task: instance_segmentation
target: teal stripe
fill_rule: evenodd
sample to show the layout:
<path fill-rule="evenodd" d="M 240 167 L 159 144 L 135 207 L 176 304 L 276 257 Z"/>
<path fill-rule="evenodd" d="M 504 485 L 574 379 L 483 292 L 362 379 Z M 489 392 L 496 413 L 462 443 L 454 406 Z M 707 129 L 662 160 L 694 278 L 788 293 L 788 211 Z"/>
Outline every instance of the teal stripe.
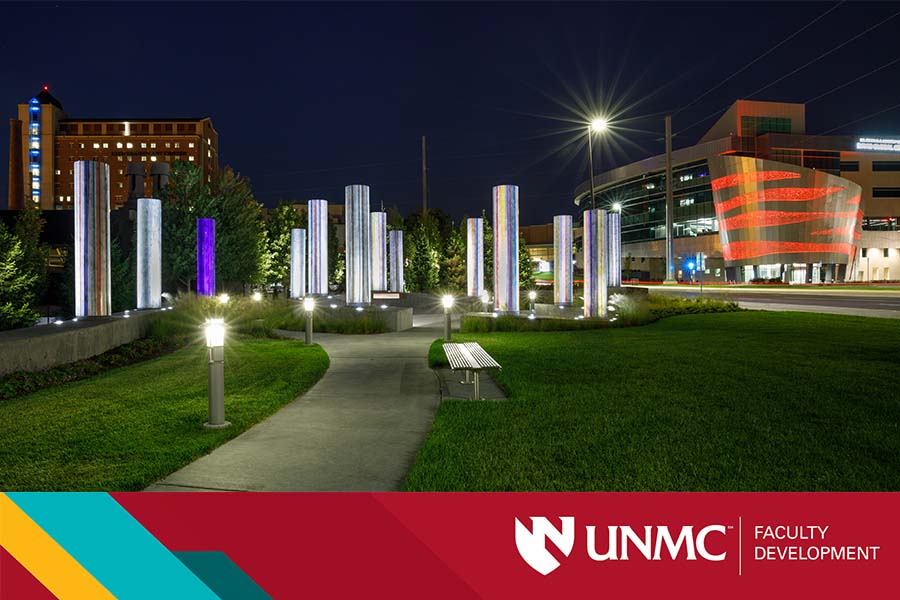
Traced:
<path fill-rule="evenodd" d="M 71 492 L 57 493 L 9 492 L 8 496 L 17 505 L 119 600 L 157 600 L 169 598 L 188 598 L 192 600 L 219 600 L 216 595 L 174 555 L 155 538 L 107 493 L 83 493 Z"/>
<path fill-rule="evenodd" d="M 175 552 L 174 554 L 194 573 L 202 580 L 223 600 L 272 600 L 270 596 L 223 552 Z"/>

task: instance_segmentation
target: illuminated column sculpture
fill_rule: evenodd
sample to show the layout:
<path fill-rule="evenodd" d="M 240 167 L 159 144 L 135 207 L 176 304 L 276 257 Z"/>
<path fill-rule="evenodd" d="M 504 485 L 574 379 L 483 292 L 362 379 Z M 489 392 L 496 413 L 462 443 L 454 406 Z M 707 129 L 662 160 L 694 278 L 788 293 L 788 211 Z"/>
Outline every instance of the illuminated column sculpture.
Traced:
<path fill-rule="evenodd" d="M 324 295 L 328 293 L 328 204 L 326 200 L 315 199 L 308 202 L 309 261 L 308 265 L 309 285 L 309 293 L 315 295 Z"/>
<path fill-rule="evenodd" d="M 96 161 L 76 161 L 74 166 L 75 188 L 75 241 L 74 245 L 75 265 L 75 317 L 98 316 L 107 316 L 111 314 L 111 277 L 109 257 L 110 240 L 109 221 L 109 165 Z"/>
<path fill-rule="evenodd" d="M 495 311 L 518 314 L 519 310 L 519 286 L 518 203 L 518 185 L 502 185 L 493 187 L 494 285 Z"/>
<path fill-rule="evenodd" d="M 216 292 L 215 257 L 215 219 L 207 218 L 199 218 L 197 222 L 197 294 L 204 296 L 214 296 Z"/>
<path fill-rule="evenodd" d="M 554 304 L 571 305 L 573 298 L 573 266 L 572 262 L 573 250 L 572 215 L 556 215 L 554 221 Z"/>
<path fill-rule="evenodd" d="M 350 305 L 362 305 L 371 303 L 371 295 L 372 271 L 370 238 L 371 234 L 369 187 L 365 185 L 351 185 L 345 187 L 345 250 L 346 272 L 346 303 Z"/>
<path fill-rule="evenodd" d="M 606 232 L 607 248 L 607 278 L 608 286 L 613 287 L 621 287 L 621 276 L 622 269 L 621 262 L 621 214 L 618 212 L 607 212 L 607 228 Z"/>
<path fill-rule="evenodd" d="M 387 241 L 386 232 L 386 212 L 371 212 L 371 230 L 370 234 L 371 246 L 372 282 L 372 291 L 387 291 L 388 287 L 388 282 L 386 245 Z"/>
<path fill-rule="evenodd" d="M 607 317 L 607 287 L 606 230 L 607 226 L 606 211 L 601 209 L 584 211 L 584 231 L 583 235 L 584 257 L 584 317 Z"/>
<path fill-rule="evenodd" d="M 290 283 L 289 298 L 303 298 L 306 294 L 306 229 L 292 228 L 291 233 L 290 262 Z"/>
<path fill-rule="evenodd" d="M 160 308 L 161 304 L 161 200 L 154 198 L 137 198 L 137 279 L 136 283 L 137 295 L 136 309 L 145 309 Z"/>
<path fill-rule="evenodd" d="M 404 266 L 403 243 L 403 230 L 392 230 L 389 234 L 390 266 L 390 292 L 404 293 Z"/>
<path fill-rule="evenodd" d="M 484 259 L 483 236 L 483 218 L 469 218 L 467 224 L 467 296 L 472 297 L 480 297 L 484 290 Z"/>

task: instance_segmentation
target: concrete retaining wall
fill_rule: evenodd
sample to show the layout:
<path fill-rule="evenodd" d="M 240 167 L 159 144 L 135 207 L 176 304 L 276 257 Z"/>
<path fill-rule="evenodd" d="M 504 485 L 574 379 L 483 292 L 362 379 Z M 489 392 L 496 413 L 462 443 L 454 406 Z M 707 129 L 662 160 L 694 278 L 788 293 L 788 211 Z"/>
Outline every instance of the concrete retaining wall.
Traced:
<path fill-rule="evenodd" d="M 92 357 L 127 343 L 146 336 L 151 318 L 157 311 L 131 312 L 129 319 L 120 314 L 109 317 L 81 319 L 77 322 L 67 321 L 60 325 L 45 325 L 0 332 L 0 376 L 17 371 L 38 371 Z"/>

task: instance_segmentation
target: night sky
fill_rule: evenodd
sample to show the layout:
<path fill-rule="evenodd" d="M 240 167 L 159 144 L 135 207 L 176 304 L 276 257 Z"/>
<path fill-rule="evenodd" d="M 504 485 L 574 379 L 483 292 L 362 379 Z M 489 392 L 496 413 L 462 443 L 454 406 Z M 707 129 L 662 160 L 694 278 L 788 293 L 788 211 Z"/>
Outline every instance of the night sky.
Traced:
<path fill-rule="evenodd" d="M 8 118 L 46 83 L 72 117 L 155 117 L 210 116 L 220 136 L 220 160 L 250 178 L 257 198 L 270 207 L 280 199 L 302 201 L 315 197 L 343 203 L 343 185 L 364 182 L 372 187 L 373 206 L 397 206 L 405 215 L 421 204 L 420 135 L 428 135 L 429 205 L 449 212 L 456 219 L 490 210 L 491 186 L 501 183 L 519 184 L 521 224 L 548 223 L 554 214 L 573 212 L 573 190 L 587 175 L 583 122 L 592 113 L 608 113 L 614 130 L 594 152 L 597 171 L 662 152 L 663 114 L 674 113 L 675 148 L 693 144 L 735 98 L 803 102 L 831 92 L 807 105 L 807 132 L 900 135 L 900 3 L 804 3 L 424 4 L 195 4 L 0 4 L 0 104 Z M 6 206 L 6 172 L 0 180 L 0 206 Z M 8 164 L 6 128 L 0 162 Z M 888 66 L 840 89 L 835 89 L 884 65 Z M 736 73 L 781 42 L 777 49 Z"/>

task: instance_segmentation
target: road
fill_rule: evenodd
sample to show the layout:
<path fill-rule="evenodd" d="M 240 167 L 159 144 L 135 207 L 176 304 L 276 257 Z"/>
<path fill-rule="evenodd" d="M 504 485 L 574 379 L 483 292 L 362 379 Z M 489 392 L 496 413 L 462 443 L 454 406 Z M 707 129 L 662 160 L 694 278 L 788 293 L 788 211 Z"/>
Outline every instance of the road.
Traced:
<path fill-rule="evenodd" d="M 703 295 L 716 298 L 736 300 L 744 307 L 752 309 L 787 310 L 895 318 L 900 318 L 900 291 L 878 290 L 791 289 L 778 290 L 766 289 L 759 290 L 743 288 L 728 289 L 718 288 L 704 288 Z M 684 297 L 696 297 L 700 295 L 699 286 L 679 286 L 649 286 L 650 292 L 677 295 Z"/>

